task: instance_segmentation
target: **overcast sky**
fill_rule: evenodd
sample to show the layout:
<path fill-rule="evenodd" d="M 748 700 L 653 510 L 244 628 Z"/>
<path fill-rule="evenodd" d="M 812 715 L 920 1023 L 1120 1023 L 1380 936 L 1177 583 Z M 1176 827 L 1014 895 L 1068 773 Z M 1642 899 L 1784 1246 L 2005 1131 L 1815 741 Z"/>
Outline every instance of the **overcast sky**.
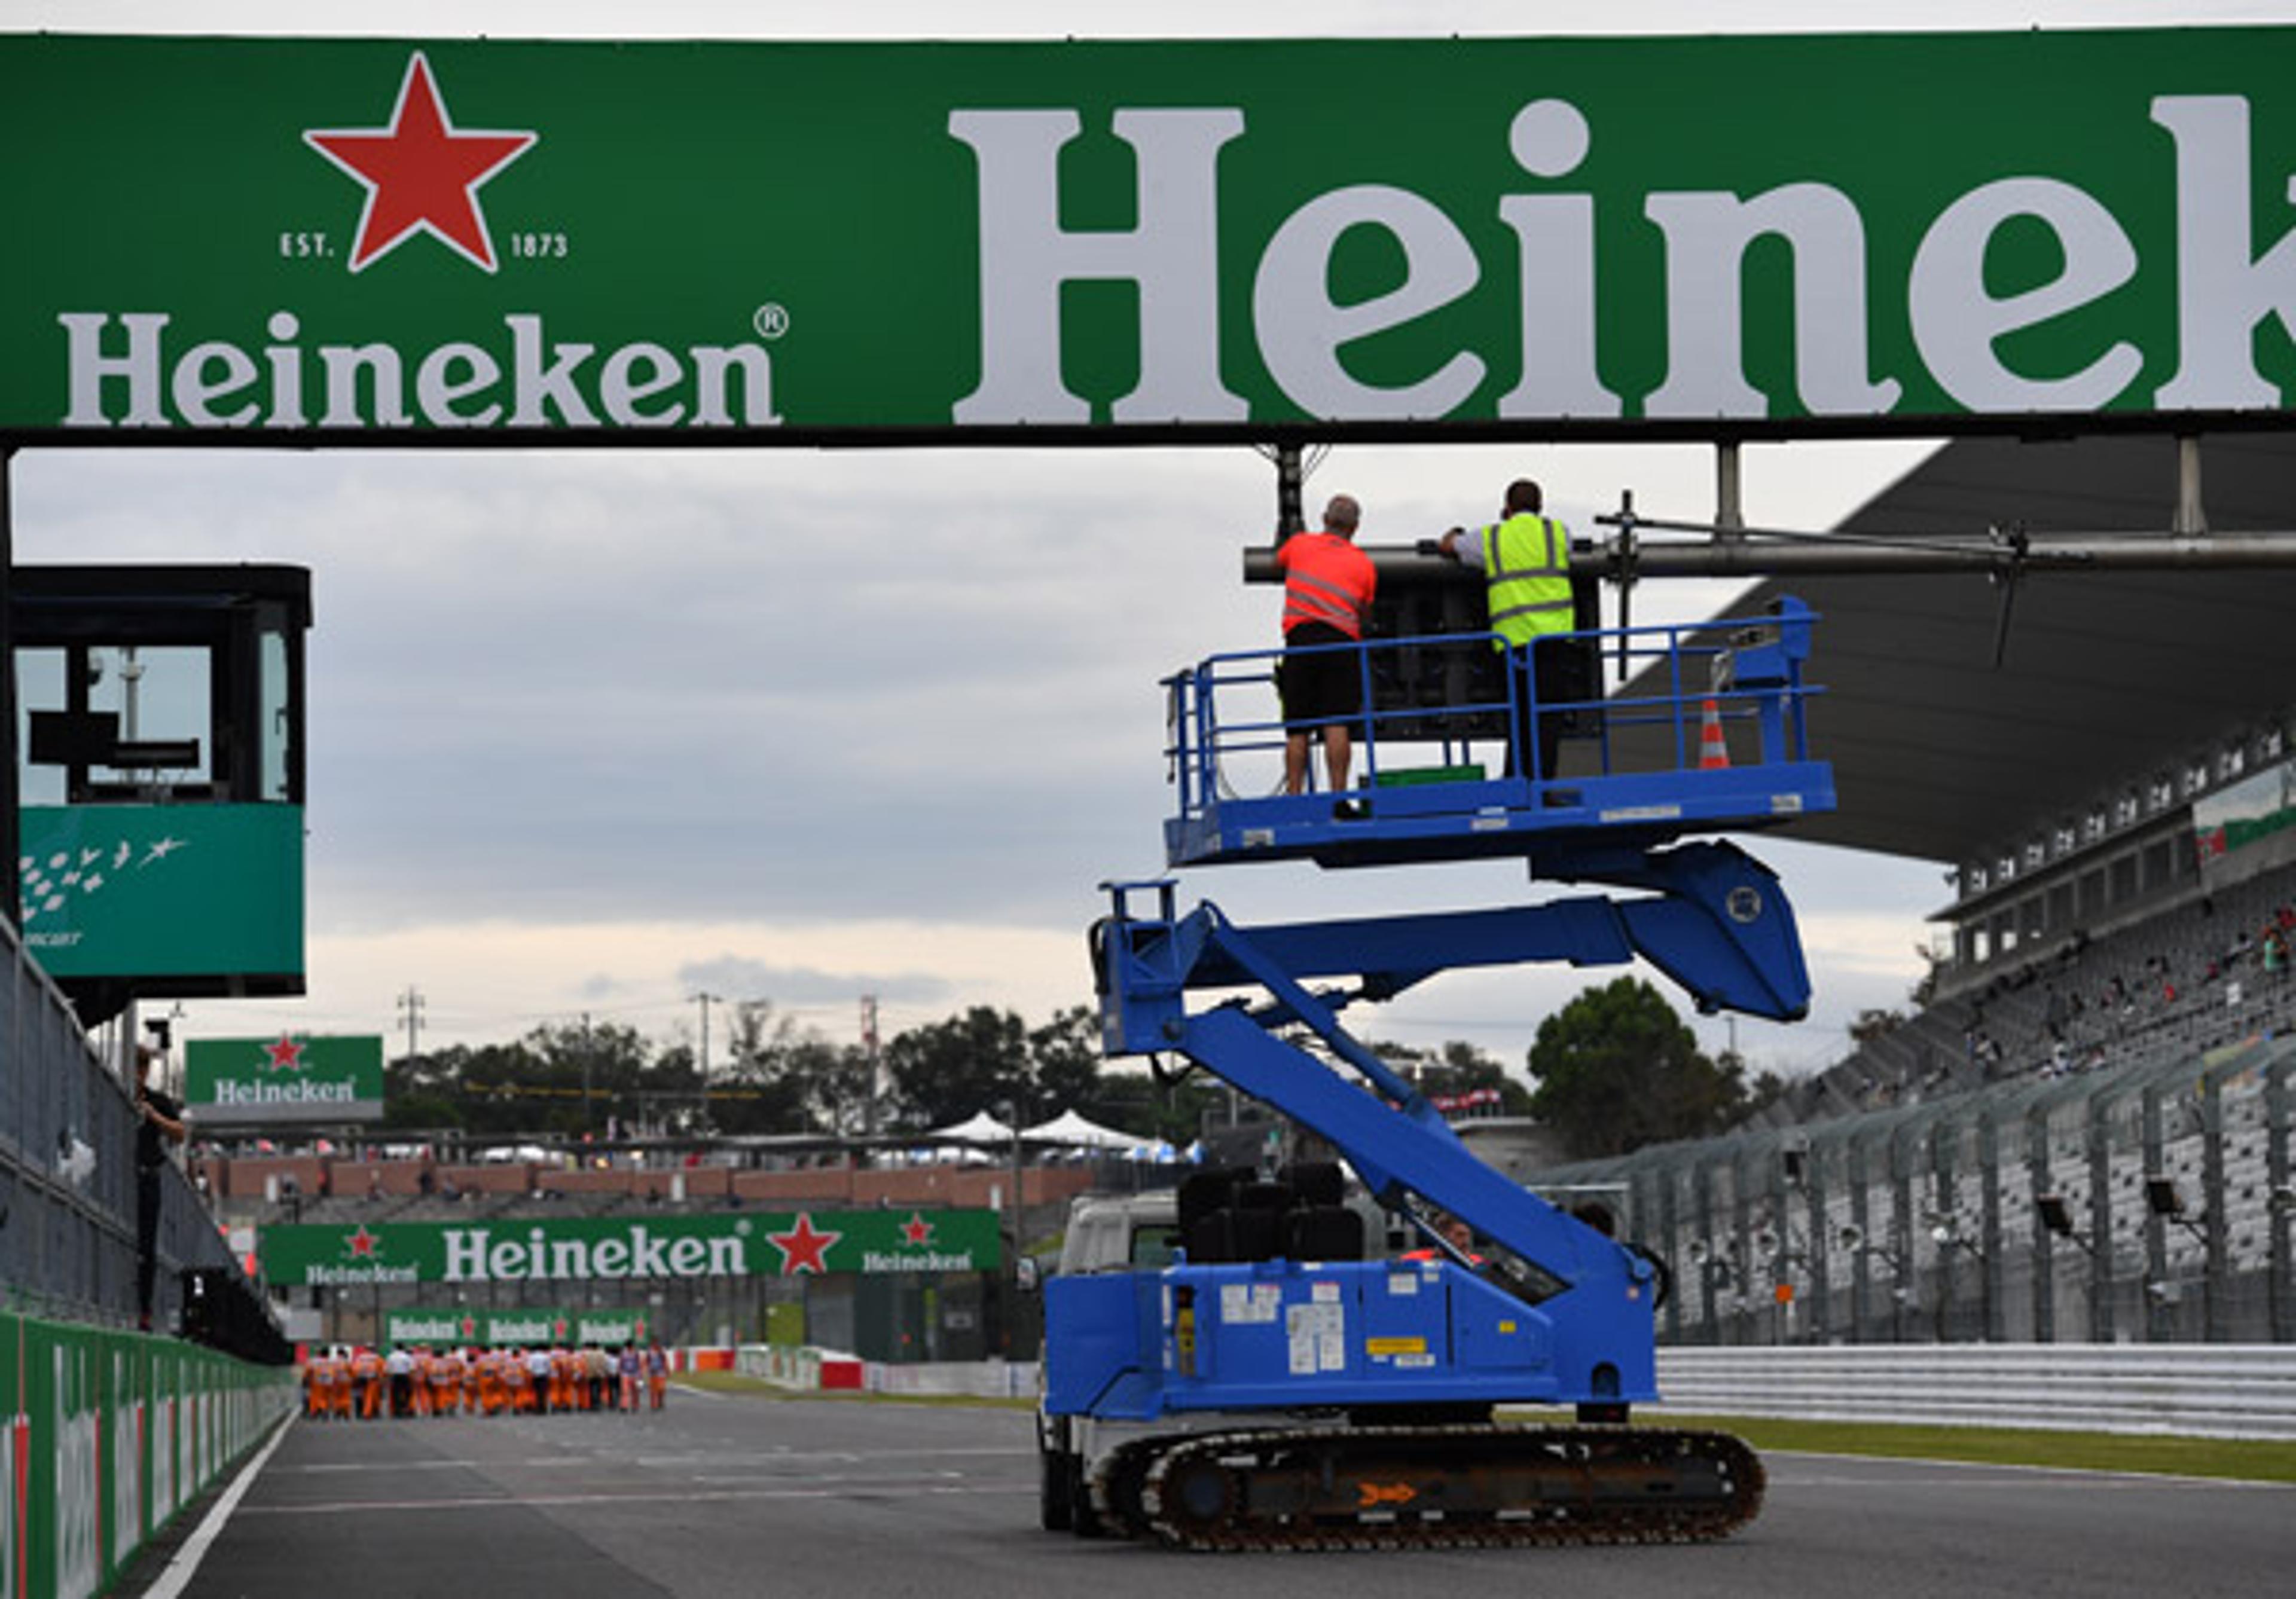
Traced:
<path fill-rule="evenodd" d="M 1239 582 L 1239 550 L 1269 536 L 1274 475 L 1250 450 L 1033 452 L 22 452 L 12 464 L 15 547 L 20 562 L 285 562 L 312 568 L 317 622 L 310 641 L 309 997 L 186 1005 L 188 1036 L 384 1031 L 402 1048 L 401 995 L 422 995 L 424 1046 L 503 1039 L 588 1013 L 668 1041 L 694 1032 L 697 993 L 770 1000 L 839 1041 L 857 1037 L 859 996 L 877 994 L 887 1035 L 978 1003 L 1013 1007 L 1033 1022 L 1089 996 L 1082 931 L 1101 907 L 1099 880 L 1157 875 L 1166 810 L 1158 676 L 1209 652 L 1272 643 L 1280 596 Z M 2290 20 L 2291 4 L 1521 4 L 1329 3 L 1312 5 L 495 4 L 0 4 L 0 29 L 338 33 L 422 37 L 1011 37 L 1770 29 Z M 1713 508 L 1705 451 L 1657 447 L 1361 448 L 1333 451 L 1309 484 L 1311 502 L 1341 490 L 1364 500 L 1365 542 L 1405 542 L 1488 513 L 1505 480 L 1529 472 L 1578 529 L 1630 488 L 1645 513 L 1702 518 Z M 1817 987 L 1816 1015 L 1795 1029 L 1742 1021 L 1736 1037 L 1757 1065 L 1799 1072 L 1838 1059 L 1858 1009 L 1903 1004 L 1946 886 L 1939 867 L 1757 840 L 1799 906 Z M 1537 898 L 1516 866 L 1324 874 L 1308 865 L 1192 873 L 1183 887 L 1247 922 Z M 1467 1037 L 1518 1066 L 1538 1021 L 1578 989 L 1615 974 L 1531 970 L 1441 979 L 1363 1025 L 1371 1035 L 1421 1044 Z M 1747 514 L 1767 525 L 1828 526 L 1920 458 L 1922 445 L 1763 447 L 1748 452 Z M 1638 617 L 1707 614 L 1727 592 L 1689 583 L 1637 595 Z M 1729 1037 L 1719 1019 L 1696 1023 L 1709 1048 Z"/>

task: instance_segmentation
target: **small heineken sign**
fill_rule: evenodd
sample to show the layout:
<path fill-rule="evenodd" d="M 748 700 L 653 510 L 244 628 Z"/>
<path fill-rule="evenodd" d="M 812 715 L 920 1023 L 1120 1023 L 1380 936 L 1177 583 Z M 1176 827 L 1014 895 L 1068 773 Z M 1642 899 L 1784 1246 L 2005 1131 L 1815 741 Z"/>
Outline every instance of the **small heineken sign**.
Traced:
<path fill-rule="evenodd" d="M 323 1037 L 282 1033 L 273 1037 L 193 1040 L 186 1045 L 185 1110 L 189 1119 L 203 1128 L 377 1121 L 383 1114 L 383 1048 L 380 1036 Z"/>
<path fill-rule="evenodd" d="M 612 1347 L 649 1341 L 652 1334 L 649 1311 L 638 1307 L 574 1308 L 562 1307 L 504 1308 L 433 1306 L 389 1308 L 383 1312 L 382 1342 L 393 1346 L 467 1347 L 587 1346 Z"/>
<path fill-rule="evenodd" d="M 407 1308 L 388 1309 L 384 1314 L 383 1341 L 390 1345 L 421 1345 L 455 1346 L 482 1342 L 483 1312 L 458 1308 Z"/>

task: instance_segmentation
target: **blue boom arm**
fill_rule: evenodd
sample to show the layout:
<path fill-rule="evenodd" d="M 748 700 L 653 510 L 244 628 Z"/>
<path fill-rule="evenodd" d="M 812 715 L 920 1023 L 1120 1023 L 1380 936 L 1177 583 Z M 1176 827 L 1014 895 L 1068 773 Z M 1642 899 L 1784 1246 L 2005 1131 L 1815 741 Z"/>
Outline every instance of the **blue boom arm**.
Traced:
<path fill-rule="evenodd" d="M 1327 1138 L 1384 1201 L 1408 1191 L 1465 1219 L 1521 1257 L 1568 1283 L 1588 1271 L 1590 1230 L 1562 1216 L 1473 1159 L 1425 1099 L 1340 1025 L 1336 1011 L 1356 998 L 1384 999 L 1449 968 L 1559 960 L 1583 966 L 1625 963 L 1639 954 L 1667 972 L 1705 1009 L 1726 1008 L 1781 1020 L 1805 1013 L 1810 986 L 1790 906 L 1773 874 L 1734 845 L 1709 840 L 1660 851 L 1591 852 L 1554 874 L 1658 889 L 1652 898 L 1621 902 L 1593 896 L 1506 909 L 1239 929 L 1211 904 L 1176 919 L 1171 883 L 1111 885 L 1115 914 L 1095 930 L 1102 984 L 1103 1046 L 1111 1056 L 1175 1051 Z M 1320 1060 L 1271 1035 L 1292 1023 L 1306 1026 L 1374 1089 L 1370 1095 Z M 1267 996 L 1257 1007 L 1233 1003 L 1190 1016 L 1187 991 L 1248 986 Z M 1348 974 L 1360 979 L 1353 994 L 1316 995 L 1305 980 Z M 1158 914 L 1133 916 L 1128 897 L 1143 889 L 1158 894 Z M 1595 1258 L 1620 1254 L 1606 1239 Z"/>

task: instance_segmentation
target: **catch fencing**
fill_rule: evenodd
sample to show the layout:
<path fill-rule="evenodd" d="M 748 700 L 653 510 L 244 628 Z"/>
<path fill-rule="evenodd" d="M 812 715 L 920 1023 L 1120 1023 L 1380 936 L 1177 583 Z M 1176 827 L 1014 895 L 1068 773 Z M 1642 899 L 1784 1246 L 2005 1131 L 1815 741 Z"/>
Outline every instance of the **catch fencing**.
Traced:
<path fill-rule="evenodd" d="M 2291 1175 L 2292 1071 L 2296 1071 L 2296 1037 L 2266 1037 L 2202 1053 L 2170 1052 L 2111 1070 L 2005 1082 L 1913 1104 L 1543 1169 L 1530 1185 L 1614 1194 L 1621 1234 L 1648 1246 L 1669 1269 L 1670 1292 L 1659 1312 L 1661 1341 L 1669 1345 L 2282 1343 L 2296 1341 L 2296 1272 L 2291 1272 L 2296 1198 Z"/>
<path fill-rule="evenodd" d="M 118 1326 L 133 1326 L 136 1318 L 136 1118 L 128 1085 L 102 1063 L 69 1003 L 25 951 L 15 928 L 0 917 L 0 1287 L 7 1310 L 66 1321 Z M 237 1275 L 230 1250 L 189 1179 L 172 1162 L 162 1174 L 153 1326 L 171 1330 L 183 1320 L 183 1273 L 194 1269 Z"/>

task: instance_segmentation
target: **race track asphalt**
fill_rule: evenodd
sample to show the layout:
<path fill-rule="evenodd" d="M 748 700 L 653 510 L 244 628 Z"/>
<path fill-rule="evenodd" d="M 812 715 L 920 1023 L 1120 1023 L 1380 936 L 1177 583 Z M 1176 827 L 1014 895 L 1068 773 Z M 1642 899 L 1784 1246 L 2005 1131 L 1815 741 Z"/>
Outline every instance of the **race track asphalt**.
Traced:
<path fill-rule="evenodd" d="M 1017 1593 L 1104 1599 L 1401 1599 L 1540 1592 L 1586 1599 L 1678 1595 L 1686 1599 L 1903 1599 L 2061 1595 L 2112 1599 L 2286 1592 L 2296 1567 L 2296 1488 L 1834 1457 L 1769 1456 L 1770 1490 L 1761 1520 L 1729 1543 L 1713 1546 L 1314 1555 L 1190 1555 L 1040 1532 L 1030 1419 L 1019 1410 L 705 1395 L 679 1388 L 660 1414 L 292 1424 L 188 1577 L 166 1570 L 201 1518 L 196 1507 L 127 1576 L 121 1595 L 180 1594 L 180 1599 L 705 1599 L 746 1594 L 782 1599 L 1009 1599 Z"/>

